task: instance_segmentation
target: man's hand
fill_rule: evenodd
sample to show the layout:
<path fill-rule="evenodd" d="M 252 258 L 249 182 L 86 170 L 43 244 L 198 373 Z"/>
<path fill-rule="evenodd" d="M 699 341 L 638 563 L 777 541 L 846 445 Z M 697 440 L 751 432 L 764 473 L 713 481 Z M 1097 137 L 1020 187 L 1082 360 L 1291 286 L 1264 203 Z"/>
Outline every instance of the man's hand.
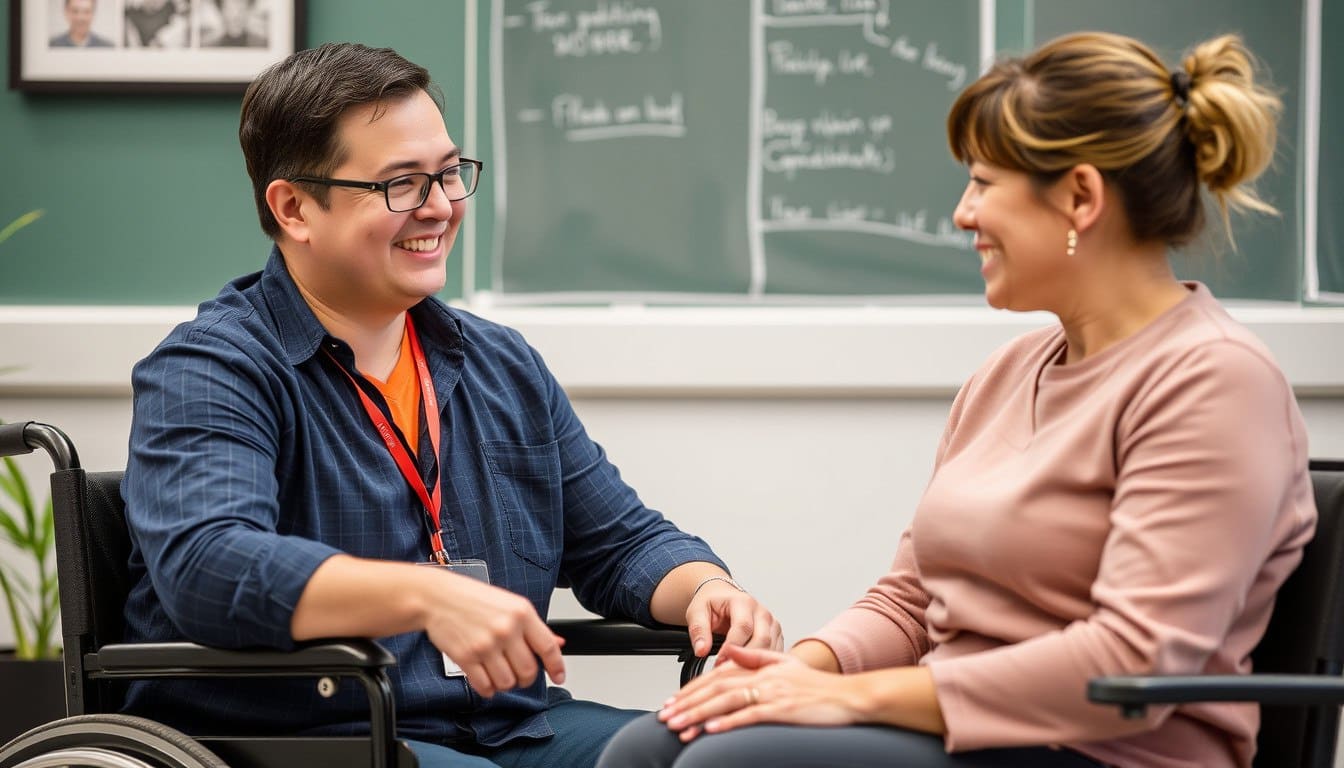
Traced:
<path fill-rule="evenodd" d="M 713 563 L 696 561 L 682 564 L 668 572 L 656 587 L 649 607 L 654 619 L 665 624 L 686 624 L 695 655 L 704 657 L 711 651 L 713 634 L 724 635 L 726 644 L 780 650 L 783 643 L 781 627 L 772 614 L 753 597 L 739 587 L 723 569 Z"/>
<path fill-rule="evenodd" d="M 474 690 L 488 698 L 499 692 L 530 685 L 535 681 L 539 670 L 538 657 L 550 678 L 557 683 L 564 683 L 565 672 L 561 651 L 562 639 L 552 633 L 527 599 L 513 593 L 458 574 L 440 574 L 454 581 L 450 590 L 445 583 L 443 600 L 436 603 L 428 613 L 425 629 L 431 642 L 461 667 Z"/>
<path fill-rule="evenodd" d="M 697 656 L 706 656 L 712 645 L 712 636 L 719 633 L 724 636 L 724 644 L 767 649 L 778 651 L 783 647 L 782 629 L 770 611 L 748 593 L 739 589 L 727 580 L 714 579 L 704 583 L 693 596 L 686 610 L 685 617 L 693 648 Z"/>

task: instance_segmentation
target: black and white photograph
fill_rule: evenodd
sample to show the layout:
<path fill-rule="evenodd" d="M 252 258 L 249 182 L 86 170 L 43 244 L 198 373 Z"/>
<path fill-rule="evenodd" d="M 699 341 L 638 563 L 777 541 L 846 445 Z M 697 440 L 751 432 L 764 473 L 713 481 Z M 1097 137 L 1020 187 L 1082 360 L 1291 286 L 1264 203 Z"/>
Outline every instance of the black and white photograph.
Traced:
<path fill-rule="evenodd" d="M 301 48 L 305 0 L 10 0 L 10 89 L 33 92 L 176 93 L 239 92 L 266 66 Z"/>
<path fill-rule="evenodd" d="M 190 3 L 186 0 L 124 0 L 124 42 L 128 49 L 152 48 L 169 49 L 182 49 L 190 47 Z"/>
<path fill-rule="evenodd" d="M 204 47 L 241 48 L 265 48 L 269 45 L 270 4 L 259 0 L 200 0 L 198 8 L 197 21 L 200 43 Z"/>

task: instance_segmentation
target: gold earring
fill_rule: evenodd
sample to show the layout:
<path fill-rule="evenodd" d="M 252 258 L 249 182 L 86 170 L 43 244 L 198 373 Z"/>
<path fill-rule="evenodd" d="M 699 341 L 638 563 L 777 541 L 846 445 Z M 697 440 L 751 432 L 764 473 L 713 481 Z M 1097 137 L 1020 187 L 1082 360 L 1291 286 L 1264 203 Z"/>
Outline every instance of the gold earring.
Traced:
<path fill-rule="evenodd" d="M 1077 238 L 1077 234 L 1075 230 L 1071 228 L 1067 231 L 1066 240 L 1066 255 L 1073 258 L 1076 254 Z"/>

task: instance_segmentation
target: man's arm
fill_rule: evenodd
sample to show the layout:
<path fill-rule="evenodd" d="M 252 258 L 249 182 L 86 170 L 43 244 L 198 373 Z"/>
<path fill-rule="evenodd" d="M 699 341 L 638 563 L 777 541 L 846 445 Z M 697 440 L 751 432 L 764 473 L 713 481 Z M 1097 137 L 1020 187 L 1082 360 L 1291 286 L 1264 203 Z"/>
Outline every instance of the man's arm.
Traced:
<path fill-rule="evenodd" d="M 335 555 L 322 563 L 311 575 L 292 616 L 291 631 L 296 640 L 346 636 L 379 637 L 424 630 L 433 644 L 460 666 L 474 689 L 483 696 L 533 683 L 538 672 L 537 656 L 553 682 L 563 683 L 565 675 L 559 639 L 550 631 L 526 598 L 443 568 Z"/>
<path fill-rule="evenodd" d="M 782 633 L 774 616 L 734 582 L 707 543 L 682 531 L 657 512 L 646 507 L 583 428 L 566 395 L 535 350 L 528 347 L 548 403 L 561 462 L 565 534 L 563 574 L 583 606 L 600 614 L 688 626 L 695 652 L 702 657 L 709 652 L 713 633 L 725 634 L 728 643 L 778 649 L 782 648 Z"/>

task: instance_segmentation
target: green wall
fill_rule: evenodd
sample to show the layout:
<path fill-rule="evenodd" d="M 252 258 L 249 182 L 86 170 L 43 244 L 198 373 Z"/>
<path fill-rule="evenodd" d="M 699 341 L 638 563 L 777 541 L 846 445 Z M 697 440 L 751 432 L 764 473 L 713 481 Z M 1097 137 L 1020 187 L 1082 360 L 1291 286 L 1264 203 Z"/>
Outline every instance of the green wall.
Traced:
<path fill-rule="evenodd" d="M 214 294 L 226 280 L 261 267 L 270 245 L 259 229 L 236 132 L 241 95 L 180 96 L 32 95 L 0 90 L 0 225 L 31 209 L 45 209 L 45 216 L 0 246 L 0 304 L 194 304 Z M 462 133 L 463 3 L 426 0 L 371 2 L 360 0 L 316 0 L 307 4 L 307 46 L 342 40 L 390 46 L 429 69 L 444 91 L 448 128 L 460 142 Z M 0 42 L 8 59 L 8 16 L 0 13 Z M 449 292 L 460 292 L 460 270 L 450 270 Z"/>

